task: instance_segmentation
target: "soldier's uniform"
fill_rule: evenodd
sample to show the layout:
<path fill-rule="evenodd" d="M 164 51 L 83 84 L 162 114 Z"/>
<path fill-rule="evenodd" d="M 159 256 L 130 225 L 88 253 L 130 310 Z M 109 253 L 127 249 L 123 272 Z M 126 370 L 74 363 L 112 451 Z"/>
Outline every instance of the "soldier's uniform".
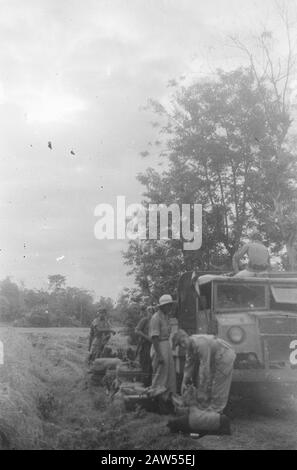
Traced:
<path fill-rule="evenodd" d="M 228 343 L 221 339 L 211 335 L 191 335 L 189 339 L 187 350 L 186 360 L 184 368 L 184 384 L 193 379 L 198 391 L 197 396 L 198 400 L 202 400 L 203 405 L 219 413 L 223 411 L 227 403 L 232 379 L 233 366 L 236 354 Z M 199 372 L 195 377 L 195 370 L 199 365 Z"/>
<path fill-rule="evenodd" d="M 144 387 L 150 387 L 152 380 L 152 366 L 150 354 L 151 348 L 151 342 L 142 337 L 141 337 L 140 341 L 139 352 L 139 360 L 141 368 L 144 374 Z M 141 332 L 147 336 L 149 336 L 149 330 L 150 318 L 145 317 L 140 320 L 135 329 L 136 332 Z"/>
<path fill-rule="evenodd" d="M 176 393 L 176 378 L 173 355 L 169 340 L 171 329 L 168 317 L 159 309 L 151 318 L 149 330 L 150 330 L 150 337 L 157 337 L 158 339 L 160 351 L 164 360 L 164 363 L 160 364 L 153 344 L 151 347 L 151 353 L 153 373 L 152 384 L 152 388 L 164 388 L 169 392 Z"/>
<path fill-rule="evenodd" d="M 109 322 L 105 317 L 104 319 L 100 318 L 95 318 L 91 324 L 90 333 L 89 345 L 90 349 L 89 362 L 93 362 L 97 358 L 101 357 L 103 351 L 110 338 L 112 330 Z"/>
<path fill-rule="evenodd" d="M 245 255 L 248 255 L 249 260 L 247 269 L 240 271 L 235 274 L 235 277 L 254 277 L 257 273 L 261 272 L 265 272 L 269 267 L 269 259 L 270 257 L 268 249 L 259 241 L 256 240 L 251 242 L 244 244 L 242 248 L 236 252 L 233 258 L 233 265 L 237 270 L 240 259 Z"/>

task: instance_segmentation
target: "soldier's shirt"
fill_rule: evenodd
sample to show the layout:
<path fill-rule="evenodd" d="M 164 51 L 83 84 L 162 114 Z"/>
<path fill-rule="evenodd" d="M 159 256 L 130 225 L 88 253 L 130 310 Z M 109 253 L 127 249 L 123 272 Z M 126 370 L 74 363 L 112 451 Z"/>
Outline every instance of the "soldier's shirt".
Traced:
<path fill-rule="evenodd" d="M 98 318 L 97 318 L 93 320 L 92 325 L 92 326 L 98 330 L 105 329 L 106 329 L 110 328 L 110 324 L 108 320 L 106 319 L 102 320 Z"/>
<path fill-rule="evenodd" d="M 264 267 L 269 265 L 269 252 L 267 248 L 261 243 L 253 242 L 252 242 L 245 244 L 238 252 L 238 259 L 240 259 L 246 254 L 248 255 L 249 261 L 249 265 L 250 267 L 255 266 L 264 266 Z"/>
<path fill-rule="evenodd" d="M 108 320 L 106 319 L 102 320 L 98 318 L 95 318 L 92 323 L 91 325 L 90 334 L 91 340 L 97 335 L 103 334 L 104 330 L 111 329 L 111 326 Z"/>
<path fill-rule="evenodd" d="M 140 331 L 146 335 L 148 336 L 149 332 L 149 324 L 150 320 L 146 317 L 143 317 L 139 322 L 136 327 L 135 329 Z"/>
<path fill-rule="evenodd" d="M 149 331 L 150 319 L 146 317 L 143 317 L 139 322 L 136 327 L 135 330 L 136 332 L 139 331 L 146 335 L 147 336 L 149 336 Z M 149 342 L 145 339 L 146 338 L 141 337 L 140 342 L 141 344 Z"/>
<path fill-rule="evenodd" d="M 198 360 L 200 362 L 199 369 L 199 389 L 206 393 L 210 384 L 212 374 L 214 370 L 214 364 L 216 355 L 222 350 L 228 349 L 232 349 L 230 345 L 224 341 L 211 335 L 192 335 L 190 338 L 189 344 L 187 348 L 186 362 L 184 368 L 184 377 L 191 378 Z"/>
<path fill-rule="evenodd" d="M 168 340 L 171 332 L 171 326 L 170 324 L 168 315 L 165 315 L 161 310 L 157 310 L 159 311 L 155 312 L 150 321 L 149 330 L 149 335 L 151 338 L 155 336 L 157 336 L 160 342 L 161 341 Z"/>

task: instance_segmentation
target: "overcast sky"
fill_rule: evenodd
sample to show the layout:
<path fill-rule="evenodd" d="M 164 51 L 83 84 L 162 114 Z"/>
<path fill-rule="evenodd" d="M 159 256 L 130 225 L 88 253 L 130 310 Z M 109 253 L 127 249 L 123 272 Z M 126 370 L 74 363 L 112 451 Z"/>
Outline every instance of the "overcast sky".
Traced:
<path fill-rule="evenodd" d="M 139 153 L 147 148 L 147 142 L 157 137 L 150 125 L 151 116 L 140 109 L 150 97 L 166 101 L 169 91 L 168 80 L 184 75 L 192 78 L 199 78 L 214 71 L 216 67 L 229 69 L 245 62 L 239 52 L 228 46 L 228 35 L 237 34 L 245 40 L 265 27 L 277 34 L 279 22 L 272 0 L 25 0 L 0 0 L 0 129 L 1 137 L 0 170 L 0 279 L 8 275 L 30 287 L 45 287 L 47 275 L 59 273 L 67 276 L 69 284 L 87 288 L 99 295 L 116 296 L 123 287 L 131 285 L 132 279 L 127 278 L 120 253 L 126 242 L 96 240 L 94 234 L 94 209 L 100 203 L 115 203 L 117 195 L 125 195 L 128 202 L 140 202 L 143 189 L 136 180 L 136 174 L 150 165 L 156 165 L 156 156 L 141 158 Z M 48 148 L 48 141 L 52 141 L 52 150 Z"/>

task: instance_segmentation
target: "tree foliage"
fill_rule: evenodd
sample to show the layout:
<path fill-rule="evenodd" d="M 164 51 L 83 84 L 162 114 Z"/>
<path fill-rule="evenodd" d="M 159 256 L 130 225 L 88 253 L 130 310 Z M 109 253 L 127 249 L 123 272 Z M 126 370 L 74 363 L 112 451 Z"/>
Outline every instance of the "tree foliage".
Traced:
<path fill-rule="evenodd" d="M 27 325 L 44 327 L 51 326 L 89 326 L 99 308 L 104 306 L 111 315 L 114 308 L 113 302 L 111 298 L 101 297 L 96 303 L 92 293 L 84 289 L 75 287 L 67 286 L 65 277 L 61 275 L 53 275 L 48 277 L 48 289 L 28 289 L 13 282 L 8 277 L 0 282 L 0 320 L 10 322 L 15 321 L 21 326 L 27 326 Z"/>
<path fill-rule="evenodd" d="M 201 203 L 203 207 L 203 243 L 201 249 L 195 252 L 182 250 L 182 241 L 170 240 L 166 243 L 153 241 L 131 242 L 128 250 L 124 255 L 125 262 L 131 266 L 137 284 L 142 291 L 155 296 L 164 291 L 173 292 L 173 282 L 183 271 L 195 268 L 210 269 L 219 267 L 230 268 L 232 256 L 244 238 L 248 236 L 251 230 L 257 229 L 277 254 L 286 247 L 291 269 L 297 269 L 296 244 L 297 223 L 296 214 L 297 188 L 297 159 L 289 131 L 292 123 L 291 110 L 282 94 L 274 87 L 271 75 L 259 74 L 252 63 L 247 67 L 228 72 L 218 70 L 215 79 L 199 81 L 188 86 L 178 86 L 171 98 L 170 110 L 152 100 L 151 105 L 162 122 L 160 132 L 163 137 L 161 158 L 165 159 L 167 166 L 166 170 L 159 172 L 151 167 L 137 177 L 145 187 L 146 203 L 169 204 Z"/>

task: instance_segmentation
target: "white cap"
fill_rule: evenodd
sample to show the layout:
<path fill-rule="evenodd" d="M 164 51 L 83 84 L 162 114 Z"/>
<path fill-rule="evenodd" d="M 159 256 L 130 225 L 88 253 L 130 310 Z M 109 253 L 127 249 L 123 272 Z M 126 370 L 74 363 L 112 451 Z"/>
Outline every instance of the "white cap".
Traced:
<path fill-rule="evenodd" d="M 172 299 L 171 295 L 165 294 L 163 295 L 159 298 L 159 306 L 163 306 L 164 305 L 173 303 L 173 299 Z"/>

